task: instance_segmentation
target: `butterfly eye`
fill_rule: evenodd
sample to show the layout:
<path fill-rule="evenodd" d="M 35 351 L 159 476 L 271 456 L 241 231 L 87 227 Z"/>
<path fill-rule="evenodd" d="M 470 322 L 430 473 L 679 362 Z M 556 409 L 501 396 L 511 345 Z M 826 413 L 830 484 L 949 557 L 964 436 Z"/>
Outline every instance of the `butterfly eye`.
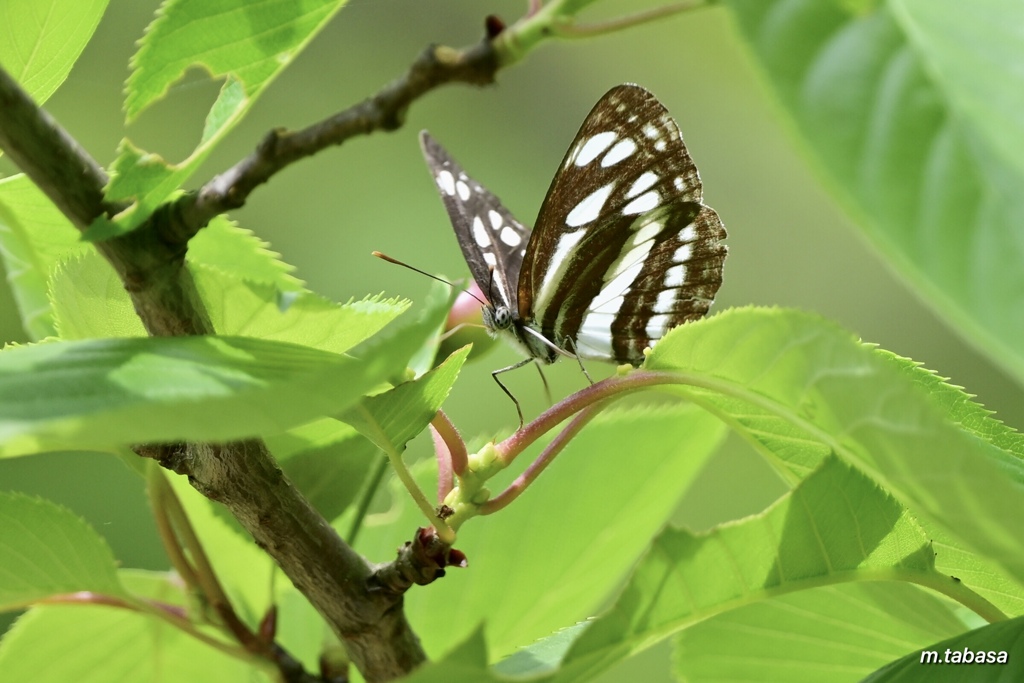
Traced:
<path fill-rule="evenodd" d="M 513 321 L 511 311 L 506 306 L 499 306 L 494 310 L 493 317 L 493 322 L 496 329 L 504 330 L 510 327 Z"/>

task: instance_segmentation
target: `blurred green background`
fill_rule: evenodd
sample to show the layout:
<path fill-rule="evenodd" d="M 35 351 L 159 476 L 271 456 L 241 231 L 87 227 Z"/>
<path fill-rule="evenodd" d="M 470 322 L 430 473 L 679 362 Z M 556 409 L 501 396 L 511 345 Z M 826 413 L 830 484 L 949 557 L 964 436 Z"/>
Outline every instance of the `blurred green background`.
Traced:
<path fill-rule="evenodd" d="M 926 307 L 880 259 L 824 190 L 750 61 L 725 9 L 708 9 L 592 40 L 550 43 L 499 75 L 496 88 L 445 87 L 415 104 L 402 131 L 358 139 L 293 166 L 256 191 L 234 218 L 269 242 L 314 290 L 340 301 L 380 292 L 420 300 L 430 284 L 425 278 L 370 257 L 378 249 L 430 271 L 461 278 L 466 272 L 448 221 L 420 155 L 416 134 L 426 127 L 524 222 L 531 225 L 558 162 L 590 107 L 611 85 L 638 82 L 656 93 L 677 119 L 704 180 L 706 202 L 719 211 L 730 234 L 726 278 L 714 310 L 751 304 L 802 308 L 836 321 L 865 340 L 921 362 L 965 388 L 1012 427 L 1024 424 L 1022 390 L 972 349 Z M 194 188 L 248 153 L 270 127 L 300 128 L 358 102 L 404 71 L 424 47 L 434 41 L 462 47 L 480 39 L 485 14 L 495 13 L 512 22 L 526 6 L 522 0 L 353 0 L 268 90 L 249 116 L 191 181 Z M 129 57 L 159 3 L 149 0 L 113 0 L 85 54 L 46 107 L 100 163 L 109 163 L 122 136 L 175 162 L 188 154 L 199 138 L 205 112 L 219 88 L 197 69 L 171 90 L 167 98 L 126 130 L 120 110 Z M 109 540 L 123 565 L 159 569 L 167 566 L 147 513 L 141 481 L 112 457 L 79 453 L 0 461 L 0 488 L 30 491 L 65 504 L 88 519 Z M 696 529 L 760 510 L 784 489 L 744 443 L 732 437 L 679 507 L 675 520 Z M 465 435 L 488 435 L 515 425 L 515 410 L 489 377 L 489 371 L 517 360 L 513 350 L 502 347 L 465 369 L 446 408 Z M 668 679 L 665 645 L 604 676 L 606 682 L 642 675 L 644 680 Z M 530 418 L 546 406 L 536 372 L 523 369 L 507 379 Z M 575 363 L 559 363 L 547 373 L 556 399 L 585 385 Z M 8 290 L 0 290 L 0 334 L 4 341 L 26 341 Z M 650 1 L 605 0 L 586 15 L 595 20 L 657 5 Z M 412 444 L 409 458 L 428 454 L 423 439 Z M 484 519 L 463 533 L 487 533 Z M 16 172 L 8 160 L 0 157 L 0 173 Z M 589 366 L 596 377 L 611 370 Z"/>

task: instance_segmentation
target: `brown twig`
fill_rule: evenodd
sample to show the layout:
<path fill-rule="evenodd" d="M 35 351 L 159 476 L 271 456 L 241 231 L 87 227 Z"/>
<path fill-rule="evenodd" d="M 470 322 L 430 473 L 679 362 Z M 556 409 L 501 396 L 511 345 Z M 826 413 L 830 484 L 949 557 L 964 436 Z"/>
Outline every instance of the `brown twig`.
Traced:
<path fill-rule="evenodd" d="M 379 131 L 392 131 L 402 126 L 410 104 L 433 88 L 452 82 L 485 85 L 492 83 L 499 63 L 490 40 L 486 39 L 474 47 L 462 50 L 434 45 L 425 50 L 404 75 L 383 88 L 375 95 L 352 107 L 299 131 L 274 130 L 268 133 L 252 154 L 208 182 L 198 192 L 186 194 L 176 202 L 167 227 L 168 237 L 175 241 L 186 241 L 214 217 L 231 209 L 241 207 L 255 188 L 292 163 L 355 137 Z"/>
<path fill-rule="evenodd" d="M 554 27 L 554 34 L 561 38 L 587 38 L 615 32 L 644 23 L 648 23 L 680 13 L 710 6 L 714 0 L 685 0 L 652 8 L 610 20 L 588 24 L 564 24 Z"/>
<path fill-rule="evenodd" d="M 636 370 L 623 375 L 617 375 L 595 383 L 571 395 L 545 411 L 535 419 L 494 447 L 497 458 L 506 466 L 532 443 L 572 415 L 588 407 L 613 397 L 620 397 L 632 392 L 659 385 L 681 383 L 678 378 L 670 373 L 642 370 Z"/>
<path fill-rule="evenodd" d="M 480 510 L 481 515 L 491 514 L 502 509 L 515 500 L 533 482 L 564 448 L 612 399 L 608 398 L 592 404 L 580 410 L 567 426 L 544 448 L 542 452 L 526 470 L 501 493 L 481 505 Z"/>
<path fill-rule="evenodd" d="M 632 370 L 593 384 L 560 401 L 500 443 L 487 445 L 473 457 L 477 463 L 477 469 L 470 468 L 459 477 L 457 494 L 451 502 L 450 513 L 445 520 L 450 528 L 457 531 L 465 521 L 477 515 L 493 513 L 505 507 L 524 492 L 528 487 L 587 423 L 614 400 L 635 392 L 661 385 L 682 384 L 697 384 L 692 377 L 686 377 L 678 373 L 644 370 Z M 500 494 L 492 498 L 485 491 L 486 482 L 498 472 L 507 467 L 521 453 L 540 437 L 571 418 L 569 423 L 522 474 Z"/>
<path fill-rule="evenodd" d="M 443 502 L 444 498 L 451 490 L 454 484 L 453 475 L 461 476 L 465 471 L 468 465 L 468 455 L 465 443 L 453 424 L 444 412 L 439 410 L 431 423 L 431 428 L 435 443 L 435 450 L 438 454 L 438 503 Z"/>

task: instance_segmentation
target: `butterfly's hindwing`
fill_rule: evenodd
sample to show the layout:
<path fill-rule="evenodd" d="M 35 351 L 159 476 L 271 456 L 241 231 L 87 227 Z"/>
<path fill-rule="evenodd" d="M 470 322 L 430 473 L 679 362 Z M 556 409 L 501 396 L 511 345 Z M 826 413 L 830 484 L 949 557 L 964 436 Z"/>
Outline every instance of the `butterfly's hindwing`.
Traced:
<path fill-rule="evenodd" d="M 494 305 L 504 305 L 516 319 L 519 315 L 517 289 L 521 264 L 530 238 L 530 230 L 516 220 L 495 195 L 467 175 L 458 163 L 425 131 L 420 136 L 421 146 L 452 224 L 465 259 L 477 284 Z"/>
<path fill-rule="evenodd" d="M 581 346 L 596 336 L 600 340 L 610 334 L 613 358 L 637 364 L 642 361 L 644 349 L 652 345 L 672 328 L 703 317 L 707 312 L 722 281 L 722 265 L 725 255 L 712 236 L 725 237 L 717 213 L 703 205 L 695 217 L 680 212 L 671 217 L 665 239 L 657 240 L 634 281 L 622 298 L 617 314 L 613 319 L 599 317 L 592 305 L 583 318 L 583 323 L 578 333 L 578 342 Z"/>
<path fill-rule="evenodd" d="M 726 252 L 724 228 L 716 213 L 703 205 L 700 179 L 673 118 L 654 96 L 639 86 L 622 85 L 610 90 L 591 111 L 569 149 L 545 199 L 522 266 L 518 292 L 519 311 L 523 321 L 560 346 L 584 357 L 640 364 L 644 350 L 672 327 L 705 314 L 718 288 Z"/>

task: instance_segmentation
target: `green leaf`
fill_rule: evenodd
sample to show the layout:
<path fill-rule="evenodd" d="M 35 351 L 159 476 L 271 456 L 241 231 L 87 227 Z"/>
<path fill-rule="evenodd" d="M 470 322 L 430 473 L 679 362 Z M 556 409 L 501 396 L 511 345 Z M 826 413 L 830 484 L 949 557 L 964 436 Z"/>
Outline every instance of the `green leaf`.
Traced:
<path fill-rule="evenodd" d="M 275 641 L 304 666 L 307 671 L 318 671 L 324 650 L 332 646 L 340 648 L 340 644 L 334 639 L 324 621 L 304 596 L 287 581 L 276 580 L 275 584 L 276 592 L 275 603 L 278 608 L 278 627 Z M 280 572 L 275 576 L 280 577 Z"/>
<path fill-rule="evenodd" d="M 1006 0 L 979 0 L 965 17 L 962 3 L 952 0 L 894 0 L 864 12 L 851 12 L 845 3 L 816 0 L 727 0 L 748 43 L 830 186 L 880 252 L 950 324 L 1020 379 L 1024 379 L 1024 282 L 1024 244 L 1018 237 L 1024 209 L 1024 165 L 1015 143 L 1024 139 L 1022 75 L 1017 65 L 1022 40 L 1016 28 L 1024 23 L 1024 5 Z"/>
<path fill-rule="evenodd" d="M 233 76 L 243 85 L 246 96 L 253 98 L 288 65 L 325 24 L 346 3 L 338 0 L 300 0 L 255 6 L 242 0 L 218 0 L 214 2 L 194 0 L 169 0 L 164 3 L 131 62 L 132 72 L 127 84 L 126 112 L 130 121 L 155 101 L 164 96 L 171 85 L 183 76 L 190 67 L 201 64 L 215 78 Z"/>
<path fill-rule="evenodd" d="M 948 418 L 962 429 L 1020 459 L 1024 456 L 1024 441 L 1019 434 L 994 418 L 993 413 L 976 403 L 960 389 L 949 384 L 918 364 L 878 349 L 875 354 L 885 358 L 904 375 L 927 392 L 931 402 L 938 405 Z M 986 558 L 980 556 L 950 537 L 947 531 L 926 520 L 922 521 L 937 553 L 936 566 L 943 573 L 960 578 L 968 583 L 972 589 L 1007 614 L 1024 614 L 1024 585 L 1011 578 Z"/>
<path fill-rule="evenodd" d="M 430 590 L 410 591 L 405 602 L 409 618 L 429 654 L 437 655 L 468 636 L 483 621 L 492 658 L 500 658 L 532 640 L 595 613 L 668 517 L 725 434 L 720 422 L 692 405 L 606 411 L 580 432 L 523 496 L 497 514 L 474 519 L 460 529 L 456 546 L 468 555 L 470 570 L 450 570 L 444 580 L 431 585 Z M 389 559 L 422 517 L 403 492 L 394 493 L 395 508 L 384 518 L 368 517 L 356 548 L 373 560 Z M 519 457 L 537 457 L 539 447 Z"/>
<path fill-rule="evenodd" d="M 450 683 L 454 681 L 472 681 L 476 683 L 495 683 L 512 680 L 494 675 L 487 667 L 487 646 L 482 629 L 477 629 L 436 662 L 427 662 L 410 675 L 401 679 L 405 683 Z"/>
<path fill-rule="evenodd" d="M 87 591 L 115 596 L 124 595 L 124 590 L 117 579 L 115 561 L 110 549 L 102 538 L 84 521 L 66 509 L 49 502 L 15 493 L 0 492 L 0 581 L 0 611 L 23 607 L 35 601 L 56 595 Z"/>
<path fill-rule="evenodd" d="M 722 614 L 683 631 L 677 636 L 673 669 L 677 678 L 692 683 L 709 683 L 723 680 L 804 683 L 860 681 L 873 670 L 923 644 L 964 632 L 965 624 L 955 615 L 955 604 L 913 585 L 888 582 L 866 582 L 838 585 L 790 594 Z"/>
<path fill-rule="evenodd" d="M 640 564 L 613 608 L 589 627 L 570 650 L 556 681 L 586 680 L 629 655 L 706 618 L 788 592 L 851 580 L 900 580 L 938 587 L 965 599 L 970 591 L 949 577 L 935 571 L 929 539 L 904 508 L 860 473 L 831 457 L 820 468 L 763 513 L 698 536 L 684 530 L 668 529 L 656 538 L 650 553 Z"/>
<path fill-rule="evenodd" d="M 970 122 L 985 140 L 987 147 L 1020 172 L 1024 172 L 1024 161 L 1013 151 L 1024 148 L 1024 74 L 1017 66 L 1024 47 L 1024 37 L 1017 28 L 1024 15 L 1019 3 L 1012 0 L 975 0 L 969 13 L 962 13 L 962 4 L 949 0 L 895 0 L 891 5 L 893 14 L 937 87 L 948 102 L 950 110 Z"/>
<path fill-rule="evenodd" d="M 180 187 L 213 150 L 218 139 L 196 148 L 190 156 L 179 164 L 168 163 L 161 155 L 140 149 L 127 139 L 122 140 L 118 148 L 116 157 L 109 168 L 110 180 L 105 189 L 105 199 L 112 204 L 126 204 L 130 205 L 111 219 L 102 213 L 82 234 L 85 241 L 99 242 L 125 234 L 137 227 L 151 215 L 159 206 L 180 196 Z"/>
<path fill-rule="evenodd" d="M 377 356 L 403 358 L 407 366 L 400 372 L 394 372 L 390 377 L 392 384 L 398 384 L 405 381 L 410 376 L 416 376 L 429 369 L 432 365 L 422 368 L 424 361 L 429 362 L 433 359 L 439 344 L 440 332 L 457 294 L 448 287 L 439 283 L 435 283 L 416 312 L 414 321 L 387 327 L 377 335 L 352 350 L 352 355 L 367 359 L 370 363 Z M 415 369 L 410 375 L 410 367 Z"/>
<path fill-rule="evenodd" d="M 865 678 L 863 683 L 909 683 L 926 679 L 929 683 L 959 683 L 967 679 L 974 683 L 999 683 L 1024 679 L 1024 618 L 1018 618 L 989 625 L 971 632 L 931 645 L 922 649 L 934 652 L 937 659 L 922 659 L 922 652 L 915 652 Z M 981 661 L 974 660 L 980 652 L 984 655 Z M 966 658 L 966 651 L 970 652 L 970 662 Z"/>
<path fill-rule="evenodd" d="M 4 36 L 0 43 L 0 64 L 39 105 L 43 104 L 65 79 L 94 32 L 107 6 L 107 0 L 6 0 L 0 4 L 0 23 Z"/>
<path fill-rule="evenodd" d="M 125 234 L 137 227 L 144 221 L 162 204 L 181 194 L 179 188 L 205 159 L 214 148 L 213 144 L 197 147 L 189 157 L 179 164 L 169 163 L 158 154 L 147 152 L 137 147 L 126 138 L 119 145 L 116 158 L 108 168 L 110 180 L 105 189 L 105 199 L 112 204 L 129 204 L 111 220 L 103 213 L 82 233 L 85 241 L 99 242 Z"/>
<path fill-rule="evenodd" d="M 144 331 L 124 288 L 110 267 L 42 193 L 24 175 L 0 180 L 0 251 L 26 330 L 35 341 L 59 333 L 66 339 L 143 335 Z M 209 265 L 237 279 L 272 285 L 283 292 L 302 292 L 302 283 L 290 274 L 292 267 L 282 262 L 266 243 L 222 217 L 217 217 L 189 243 L 188 263 Z M 222 325 L 216 329 L 232 334 Z"/>
<path fill-rule="evenodd" d="M 926 520 L 922 520 L 922 525 L 932 542 L 936 555 L 936 570 L 963 582 L 972 590 L 1005 614 L 1011 615 L 1024 614 L 1024 586 L 987 558 L 975 552 L 950 536 L 947 531 Z"/>
<path fill-rule="evenodd" d="M 719 413 L 755 444 L 793 481 L 830 451 L 881 484 L 917 515 L 944 527 L 964 547 L 1006 570 L 1019 581 L 1024 577 L 1024 529 L 1015 521 L 1024 517 L 1024 466 L 1017 455 L 1021 438 L 984 416 L 964 398 L 952 406 L 948 397 L 933 400 L 924 372 L 908 373 L 907 366 L 856 341 L 851 335 L 814 316 L 785 310 L 735 309 L 706 320 L 676 328 L 657 345 L 645 367 L 678 373 L 691 387 L 672 389 Z M 956 424 L 959 415 L 979 426 L 969 429 Z"/>
<path fill-rule="evenodd" d="M 133 203 L 112 221 L 100 216 L 85 233 L 87 240 L 104 240 L 134 229 L 174 194 L 241 119 L 270 83 L 345 4 L 345 0 L 301 0 L 255 5 L 245 0 L 166 0 L 131 61 L 133 71 L 128 80 L 125 107 L 128 122 L 165 95 L 169 87 L 194 66 L 201 66 L 215 78 L 225 78 L 220 94 L 208 114 L 201 141 L 189 157 L 176 165 L 135 146 L 125 139 L 111 168 L 111 181 L 107 189 L 108 201 Z"/>
<path fill-rule="evenodd" d="M 244 336 L 295 343 L 334 353 L 344 352 L 375 334 L 407 308 L 409 302 L 373 297 L 340 305 L 309 292 L 281 291 L 275 285 L 242 281 L 234 274 L 222 272 L 199 263 L 191 263 L 190 268 L 214 328 L 219 334 Z M 94 249 L 60 265 L 51 279 L 50 294 L 56 329 L 64 340 L 146 336 L 146 332 L 123 285 L 114 270 Z"/>
<path fill-rule="evenodd" d="M 57 264 L 49 282 L 50 309 L 52 313 L 54 326 L 61 339 L 68 341 L 89 339 L 145 337 L 147 333 L 120 279 L 109 263 L 94 248 Z"/>
<path fill-rule="evenodd" d="M 517 650 L 514 654 L 499 662 L 494 667 L 495 671 L 512 676 L 529 677 L 533 680 L 550 680 L 550 676 L 543 676 L 539 674 L 556 671 L 569 648 L 591 624 L 589 620 L 559 630 L 549 636 Z"/>
<path fill-rule="evenodd" d="M 971 396 L 965 393 L 962 388 L 951 385 L 932 371 L 925 369 L 921 364 L 878 348 L 874 353 L 884 358 L 902 374 L 928 393 L 930 401 L 941 409 L 948 418 L 965 431 L 1020 458 L 1024 458 L 1024 441 L 1020 434 L 995 418 L 995 413 L 974 402 Z"/>
<path fill-rule="evenodd" d="M 41 191 L 24 174 L 0 180 L 0 252 L 11 288 L 19 309 L 23 326 L 31 339 L 37 340 L 56 334 L 56 329 L 47 289 L 48 280 L 60 260 L 85 252 L 92 247 L 80 241 L 80 234 Z"/>
<path fill-rule="evenodd" d="M 128 443 L 184 440 L 219 441 L 279 432 L 301 423 L 343 410 L 394 371 L 395 363 L 403 363 L 405 349 L 383 348 L 379 354 L 364 362 L 292 344 L 245 338 L 213 337 L 118 339 L 56 343 L 6 349 L 0 356 L 0 452 L 8 456 L 60 448 L 101 449 Z"/>
<path fill-rule="evenodd" d="M 374 335 L 408 308 L 408 302 L 394 298 L 370 297 L 341 305 L 309 292 L 282 292 L 274 286 L 241 281 L 232 276 L 194 264 L 192 271 L 212 322 L 219 333 L 291 342 L 335 353 L 345 352 Z"/>
<path fill-rule="evenodd" d="M 334 419 L 326 418 L 267 438 L 266 444 L 291 481 L 327 520 L 334 520 L 356 499 L 372 466 L 379 456 L 378 448 L 349 425 Z"/>
<path fill-rule="evenodd" d="M 219 215 L 189 241 L 187 258 L 190 263 L 198 263 L 213 267 L 238 279 L 271 285 L 283 291 L 303 291 L 304 283 L 293 275 L 294 267 L 282 261 L 279 253 L 273 251 L 268 243 L 262 240 L 251 231 L 240 227 L 235 222 Z"/>
<path fill-rule="evenodd" d="M 422 345 L 413 355 L 410 360 L 408 366 L 412 376 L 420 376 L 435 366 L 443 340 L 444 333 L 449 315 L 458 298 L 460 293 L 453 288 L 437 282 L 433 282 L 423 303 L 424 313 L 421 319 L 425 329 L 429 328 L 430 334 L 427 343 Z M 458 349 L 453 349 L 449 355 Z"/>
<path fill-rule="evenodd" d="M 0 643 L 0 679 L 7 683 L 108 683 L 112 681 L 188 681 L 192 683 L 269 683 L 271 679 L 251 664 L 221 652 L 157 618 L 125 609 L 101 606 L 37 606 L 20 618 Z M 122 576 L 133 591 L 164 604 L 185 605 L 179 582 L 166 575 L 122 572 Z"/>
<path fill-rule="evenodd" d="M 403 383 L 383 393 L 363 398 L 359 404 L 343 414 L 341 418 L 387 453 L 394 449 L 402 451 L 408 441 L 425 429 L 447 397 L 470 351 L 470 347 L 464 347 L 454 353 L 440 365 L 416 380 Z"/>

